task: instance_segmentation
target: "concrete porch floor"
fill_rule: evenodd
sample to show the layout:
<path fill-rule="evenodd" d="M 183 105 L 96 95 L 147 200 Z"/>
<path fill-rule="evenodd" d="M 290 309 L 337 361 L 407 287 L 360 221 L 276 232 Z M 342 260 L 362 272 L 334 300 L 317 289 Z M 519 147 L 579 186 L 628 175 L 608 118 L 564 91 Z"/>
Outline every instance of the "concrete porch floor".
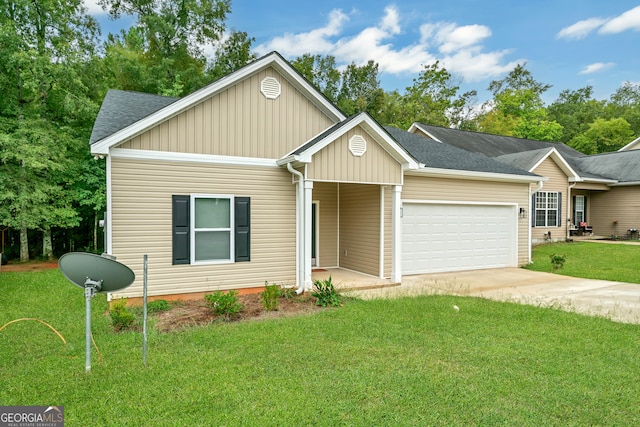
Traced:
<path fill-rule="evenodd" d="M 327 280 L 330 276 L 337 291 L 344 292 L 377 289 L 398 286 L 402 283 L 395 283 L 389 279 L 382 278 L 337 267 L 335 268 L 314 268 L 312 271 L 312 280 Z"/>

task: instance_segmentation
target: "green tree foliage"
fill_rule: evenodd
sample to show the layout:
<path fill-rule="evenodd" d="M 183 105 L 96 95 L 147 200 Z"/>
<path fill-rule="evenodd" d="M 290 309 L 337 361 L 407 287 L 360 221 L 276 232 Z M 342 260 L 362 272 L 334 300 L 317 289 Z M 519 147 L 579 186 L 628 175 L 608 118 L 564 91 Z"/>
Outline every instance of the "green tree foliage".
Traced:
<path fill-rule="evenodd" d="M 66 154 L 79 141 L 86 143 L 87 133 L 82 130 L 95 114 L 96 106 L 89 98 L 81 73 L 83 63 L 92 56 L 97 27 L 94 20 L 87 16 L 81 0 L 73 0 L 62 3 L 50 0 L 30 1 L 0 1 L 0 91 L 3 95 L 0 104 L 0 166 L 3 170 L 2 181 L 3 190 L 0 199 L 0 223 L 21 231 L 21 260 L 29 259 L 27 229 L 43 230 L 45 246 L 42 253 L 51 257 L 51 228 L 76 226 L 79 218 L 72 206 L 74 201 L 64 189 L 73 185 L 71 162 L 78 160 Z"/>
<path fill-rule="evenodd" d="M 110 35 L 106 44 L 106 60 L 110 66 L 112 87 L 173 96 L 183 96 L 193 92 L 209 82 L 205 75 L 206 61 L 202 46 L 218 44 L 225 29 L 224 22 L 227 14 L 230 10 L 230 0 L 186 0 L 178 2 L 167 0 L 100 0 L 100 4 L 115 19 L 124 14 L 134 16 L 137 20 L 136 25 L 118 35 Z M 241 33 L 232 36 L 232 42 L 246 42 Z"/>
<path fill-rule="evenodd" d="M 578 135 L 569 141 L 569 145 L 586 154 L 593 154 L 616 151 L 621 148 L 633 139 L 634 135 L 628 122 L 621 117 L 610 119 L 597 118 L 594 122 L 590 124 L 586 132 Z"/>
<path fill-rule="evenodd" d="M 559 96 L 547 109 L 549 119 L 558 123 L 562 126 L 562 134 L 558 141 L 566 143 L 578 135 L 583 134 L 597 117 L 602 117 L 604 113 L 605 101 L 599 101 L 593 98 L 593 88 L 589 86 L 575 90 L 563 90 Z"/>
<path fill-rule="evenodd" d="M 249 37 L 246 32 L 233 31 L 218 47 L 214 56 L 207 68 L 206 73 L 209 81 L 214 81 L 231 73 L 242 67 L 257 58 L 251 51 L 251 46 L 255 39 Z"/>
<path fill-rule="evenodd" d="M 382 106 L 384 97 L 384 92 L 380 86 L 378 64 L 371 60 L 366 65 L 358 66 L 354 63 L 349 64 L 342 73 L 341 80 L 341 87 L 336 99 L 338 107 L 348 116 L 365 111 L 376 117 Z"/>
<path fill-rule="evenodd" d="M 610 98 L 605 110 L 605 118 L 624 118 L 629 124 L 636 137 L 640 135 L 640 84 L 636 84 L 629 82 L 624 82 Z"/>
<path fill-rule="evenodd" d="M 548 118 L 541 95 L 552 86 L 536 81 L 530 71 L 525 68 L 526 64 L 522 65 L 518 64 L 504 79 L 492 81 L 488 88 L 494 96 L 490 111 L 480 118 L 479 129 L 484 132 L 497 134 L 510 135 L 524 138 L 553 141 L 559 139 L 562 133 L 562 126 Z"/>

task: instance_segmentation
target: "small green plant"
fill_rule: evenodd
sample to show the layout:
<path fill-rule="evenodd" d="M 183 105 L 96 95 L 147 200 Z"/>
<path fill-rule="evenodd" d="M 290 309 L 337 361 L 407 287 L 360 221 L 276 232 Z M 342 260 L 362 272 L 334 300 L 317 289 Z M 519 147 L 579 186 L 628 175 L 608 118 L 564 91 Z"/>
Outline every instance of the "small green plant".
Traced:
<path fill-rule="evenodd" d="M 553 265 L 553 269 L 556 270 L 560 269 L 563 267 L 566 260 L 566 256 L 564 255 L 553 254 L 551 255 L 550 256 L 551 264 Z"/>
<path fill-rule="evenodd" d="M 157 300 L 151 301 L 147 303 L 147 311 L 149 314 L 157 312 L 167 311 L 170 307 L 169 303 L 165 300 L 160 299 L 162 300 Z"/>
<path fill-rule="evenodd" d="M 212 294 L 205 295 L 205 299 L 208 305 L 214 314 L 221 316 L 227 321 L 231 319 L 244 309 L 244 305 L 238 300 L 238 292 L 232 290 L 227 292 L 217 291 Z"/>
<path fill-rule="evenodd" d="M 339 296 L 332 282 L 331 275 L 328 279 L 322 280 L 314 280 L 314 286 L 315 290 L 310 294 L 318 299 L 316 304 L 323 307 L 336 307 L 340 306 L 340 301 Z"/>
<path fill-rule="evenodd" d="M 281 296 L 285 298 L 286 299 L 291 299 L 297 296 L 295 288 L 291 287 L 286 287 L 282 286 L 280 290 Z"/>
<path fill-rule="evenodd" d="M 129 329 L 132 326 L 135 319 L 135 316 L 131 310 L 127 306 L 127 299 L 120 299 L 111 303 L 110 309 L 109 309 L 111 320 L 112 325 L 116 331 L 121 331 Z"/>
<path fill-rule="evenodd" d="M 281 287 L 275 284 L 269 284 L 265 280 L 265 290 L 261 294 L 262 300 L 262 304 L 266 310 L 271 311 L 277 311 L 279 307 L 279 299 L 282 295 L 281 291 Z"/>

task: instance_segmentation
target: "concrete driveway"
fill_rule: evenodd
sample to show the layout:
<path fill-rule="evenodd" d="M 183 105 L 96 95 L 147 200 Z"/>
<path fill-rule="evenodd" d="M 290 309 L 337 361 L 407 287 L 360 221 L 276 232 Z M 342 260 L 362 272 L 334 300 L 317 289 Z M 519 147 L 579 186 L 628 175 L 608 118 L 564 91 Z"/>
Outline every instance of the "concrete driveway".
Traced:
<path fill-rule="evenodd" d="M 605 317 L 618 322 L 640 324 L 640 285 L 608 281 L 576 278 L 554 274 L 532 271 L 520 268 L 495 269 L 408 276 L 404 277 L 401 286 L 354 291 L 353 294 L 362 298 L 372 298 L 405 296 L 427 294 L 445 294 L 480 297 L 496 300 L 546 307 L 551 307 L 585 314 Z"/>

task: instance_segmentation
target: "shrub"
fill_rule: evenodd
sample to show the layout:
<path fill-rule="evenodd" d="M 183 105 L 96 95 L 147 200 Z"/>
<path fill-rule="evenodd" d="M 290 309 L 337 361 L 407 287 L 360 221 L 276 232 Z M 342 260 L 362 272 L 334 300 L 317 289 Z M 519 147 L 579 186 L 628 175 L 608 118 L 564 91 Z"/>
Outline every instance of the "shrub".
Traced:
<path fill-rule="evenodd" d="M 550 255 L 551 262 L 555 271 L 562 268 L 566 260 L 566 256 L 564 255 L 563 255 L 554 254 Z"/>
<path fill-rule="evenodd" d="M 296 291 L 296 289 L 292 287 L 281 287 L 280 292 L 282 297 L 286 299 L 291 299 L 297 296 Z"/>
<path fill-rule="evenodd" d="M 271 311 L 277 311 L 279 307 L 279 298 L 282 296 L 281 287 L 275 284 L 269 284 L 265 281 L 265 290 L 261 294 L 262 300 L 262 304 L 266 310 Z"/>
<path fill-rule="evenodd" d="M 212 312 L 216 315 L 222 316 L 225 320 L 229 320 L 243 310 L 244 305 L 238 301 L 238 293 L 232 290 L 227 292 L 217 291 L 212 294 L 205 295 L 205 299 Z"/>
<path fill-rule="evenodd" d="M 328 279 L 322 280 L 315 280 L 314 285 L 315 291 L 312 292 L 311 295 L 317 298 L 316 304 L 323 307 L 336 307 L 340 306 L 340 300 L 338 295 L 332 282 L 331 275 Z"/>
<path fill-rule="evenodd" d="M 127 299 L 120 299 L 111 303 L 110 310 L 111 323 L 115 330 L 120 331 L 129 329 L 132 325 L 135 319 L 133 312 L 127 307 Z"/>
<path fill-rule="evenodd" d="M 147 303 L 147 311 L 149 314 L 157 312 L 166 311 L 170 309 L 169 303 L 165 300 L 155 300 Z"/>

